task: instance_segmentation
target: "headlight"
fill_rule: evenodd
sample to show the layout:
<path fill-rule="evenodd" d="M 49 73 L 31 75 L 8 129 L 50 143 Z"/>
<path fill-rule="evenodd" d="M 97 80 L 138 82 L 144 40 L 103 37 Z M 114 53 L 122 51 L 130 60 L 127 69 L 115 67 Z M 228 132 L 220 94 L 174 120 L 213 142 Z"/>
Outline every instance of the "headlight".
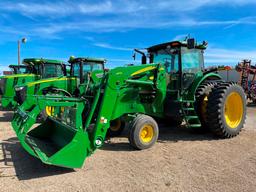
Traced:
<path fill-rule="evenodd" d="M 24 89 L 26 87 L 15 87 L 15 91 L 20 91 Z"/>

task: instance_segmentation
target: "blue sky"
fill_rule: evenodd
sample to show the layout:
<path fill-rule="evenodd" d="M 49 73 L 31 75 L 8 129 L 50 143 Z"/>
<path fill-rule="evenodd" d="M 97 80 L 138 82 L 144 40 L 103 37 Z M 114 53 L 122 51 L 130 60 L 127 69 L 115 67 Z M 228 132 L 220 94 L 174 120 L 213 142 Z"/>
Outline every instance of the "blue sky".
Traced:
<path fill-rule="evenodd" d="M 151 45 L 178 39 L 183 39 L 188 34 L 196 38 L 200 41 L 205 40 L 209 41 L 209 46 L 206 52 L 206 65 L 235 65 L 240 59 L 247 58 L 254 60 L 256 63 L 256 1 L 254 0 L 185 0 L 181 1 L 173 0 L 100 0 L 90 0 L 84 1 L 72 0 L 53 1 L 55 0 L 27 1 L 17 1 L 19 0 L 6 1 L 0 0 L 0 71 L 6 69 L 7 65 L 17 63 L 17 40 L 25 36 L 28 40 L 27 43 L 22 45 L 21 57 L 41 57 L 55 59 L 61 59 L 67 61 L 70 55 L 79 56 L 86 56 L 108 58 L 108 67 L 113 67 L 123 65 L 127 63 L 132 63 L 132 48 L 144 48 Z"/>

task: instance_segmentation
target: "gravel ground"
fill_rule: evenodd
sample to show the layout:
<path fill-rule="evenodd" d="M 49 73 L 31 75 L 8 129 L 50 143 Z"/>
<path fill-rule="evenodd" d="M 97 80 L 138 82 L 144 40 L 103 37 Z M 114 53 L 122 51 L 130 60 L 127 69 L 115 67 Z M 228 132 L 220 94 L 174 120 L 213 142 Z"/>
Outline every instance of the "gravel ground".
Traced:
<path fill-rule="evenodd" d="M 210 134 L 196 134 L 184 128 L 180 128 L 160 127 L 160 134 L 158 143 L 153 148 L 143 151 L 134 151 L 129 145 L 127 138 L 123 137 L 113 138 L 92 156 L 87 159 L 84 168 L 73 170 L 44 165 L 38 160 L 30 156 L 21 147 L 11 128 L 10 122 L 13 112 L 5 111 L 0 112 L 0 191 L 24 191 L 28 192 L 41 191 L 141 191 L 204 191 L 229 192 L 256 191 L 256 107 L 249 107 L 247 121 L 244 129 L 239 136 L 231 139 L 223 140 L 219 140 Z"/>

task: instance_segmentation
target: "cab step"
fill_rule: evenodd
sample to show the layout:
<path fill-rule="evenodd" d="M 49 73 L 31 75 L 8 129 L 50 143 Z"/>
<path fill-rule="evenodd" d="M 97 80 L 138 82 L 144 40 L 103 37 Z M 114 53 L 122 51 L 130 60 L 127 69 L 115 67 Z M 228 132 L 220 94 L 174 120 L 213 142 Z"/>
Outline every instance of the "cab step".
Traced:
<path fill-rule="evenodd" d="M 194 101 L 192 100 L 183 100 L 182 103 L 182 113 L 184 117 L 187 127 L 192 128 L 199 128 L 201 127 L 201 123 L 199 118 L 195 110 L 194 103 Z"/>

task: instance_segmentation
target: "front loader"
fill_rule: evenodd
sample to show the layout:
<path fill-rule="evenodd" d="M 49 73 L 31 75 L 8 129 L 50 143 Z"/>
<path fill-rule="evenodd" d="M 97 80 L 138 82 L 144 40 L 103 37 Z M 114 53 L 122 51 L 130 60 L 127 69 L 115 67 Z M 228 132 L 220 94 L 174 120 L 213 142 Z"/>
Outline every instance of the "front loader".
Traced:
<path fill-rule="evenodd" d="M 158 138 L 159 131 L 156 119 L 162 119 L 169 123 L 185 121 L 187 128 L 202 128 L 209 129 L 216 135 L 222 138 L 230 138 L 238 135 L 244 125 L 246 113 L 246 106 L 245 95 L 241 87 L 233 83 L 225 83 L 215 71 L 204 69 L 204 60 L 203 53 L 206 48 L 205 44 L 196 44 L 193 38 L 181 42 L 177 41 L 156 45 L 147 49 L 149 58 L 145 59 L 146 53 L 142 57 L 143 65 L 137 66 L 118 67 L 106 73 L 99 84 L 87 89 L 87 93 L 79 97 L 55 96 L 47 95 L 30 97 L 16 110 L 12 123 L 14 129 L 22 145 L 28 153 L 38 158 L 44 163 L 63 167 L 78 168 L 82 166 L 86 158 L 103 145 L 108 131 L 112 123 L 122 118 L 129 122 L 129 139 L 131 146 L 138 150 L 146 149 L 154 145 Z M 34 126 L 37 117 L 46 106 L 55 106 L 54 114 L 39 125 Z M 150 63 L 146 64 L 148 59 Z"/>

